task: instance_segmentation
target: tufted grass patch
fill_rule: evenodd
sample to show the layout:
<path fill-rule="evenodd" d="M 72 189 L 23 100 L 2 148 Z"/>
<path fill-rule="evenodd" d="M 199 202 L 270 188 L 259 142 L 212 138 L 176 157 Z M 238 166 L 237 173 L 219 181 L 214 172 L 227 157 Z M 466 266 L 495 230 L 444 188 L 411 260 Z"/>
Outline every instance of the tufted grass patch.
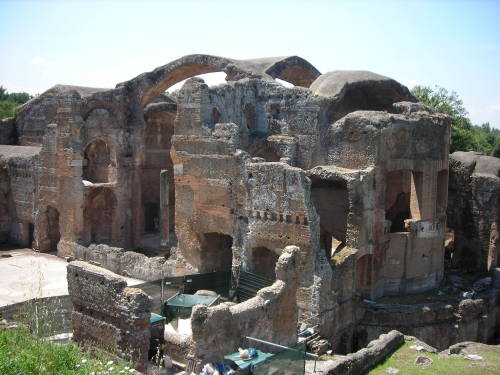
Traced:
<path fill-rule="evenodd" d="M 92 356 L 73 342 L 62 344 L 51 343 L 38 338 L 30 333 L 26 328 L 18 327 L 19 328 L 0 329 L 0 375 L 37 375 L 41 374 L 48 375 L 88 375 L 93 373 L 98 374 L 137 374 L 136 370 L 131 370 L 131 365 L 123 362 L 118 364 L 116 359 L 108 355 L 101 353 Z"/>
<path fill-rule="evenodd" d="M 391 367 L 399 370 L 398 374 L 406 374 L 419 375 L 424 374 L 428 375 L 432 374 L 449 375 L 495 375 L 500 374 L 500 346 L 478 344 L 471 348 L 467 348 L 467 354 L 477 354 L 483 357 L 485 360 L 477 361 L 466 360 L 462 355 L 447 355 L 424 352 L 417 352 L 409 347 L 415 344 L 413 341 L 408 341 L 382 363 L 367 373 L 373 375 L 388 375 L 387 369 Z M 428 366 L 421 366 L 415 365 L 415 359 L 420 356 L 424 356 L 429 358 L 434 362 Z"/>

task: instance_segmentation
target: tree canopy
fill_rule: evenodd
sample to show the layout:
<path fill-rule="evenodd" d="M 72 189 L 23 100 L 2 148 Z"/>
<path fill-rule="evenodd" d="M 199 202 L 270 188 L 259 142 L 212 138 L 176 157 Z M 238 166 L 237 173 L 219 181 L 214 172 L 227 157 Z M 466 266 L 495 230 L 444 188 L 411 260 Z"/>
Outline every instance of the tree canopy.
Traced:
<path fill-rule="evenodd" d="M 480 125 L 473 125 L 464 106 L 462 101 L 456 92 L 452 91 L 450 93 L 447 89 L 437 86 L 433 89 L 429 87 L 417 85 L 411 91 L 413 95 L 423 103 L 433 108 L 442 113 L 449 115 L 452 119 L 450 152 L 461 151 L 478 151 L 493 156 L 500 157 L 500 130 L 492 127 L 488 122 Z"/>
<path fill-rule="evenodd" d="M 34 97 L 26 92 L 8 93 L 7 90 L 2 86 L 0 86 L 0 119 L 14 116 L 16 108 L 20 105 L 23 104 Z"/>

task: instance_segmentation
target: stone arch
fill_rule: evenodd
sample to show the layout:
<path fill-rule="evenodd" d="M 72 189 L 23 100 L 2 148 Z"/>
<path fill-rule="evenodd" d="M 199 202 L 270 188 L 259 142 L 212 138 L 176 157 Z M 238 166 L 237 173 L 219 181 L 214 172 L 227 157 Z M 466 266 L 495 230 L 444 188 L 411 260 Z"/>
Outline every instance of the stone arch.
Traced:
<path fill-rule="evenodd" d="M 266 69 L 267 74 L 276 79 L 280 79 L 294 85 L 308 88 L 321 74 L 312 64 L 300 57 L 296 56 L 289 56 L 291 57 L 284 58 L 276 62 Z"/>
<path fill-rule="evenodd" d="M 120 111 L 115 108 L 111 107 L 106 103 L 96 102 L 91 102 L 93 103 L 88 103 L 89 105 L 87 106 L 88 110 L 84 113 L 83 119 L 85 122 L 90 118 L 96 114 L 96 112 L 106 112 L 111 120 L 111 118 L 116 118 L 118 112 Z"/>
<path fill-rule="evenodd" d="M 59 211 L 55 208 L 51 206 L 47 206 L 45 213 L 46 217 L 47 227 L 47 238 L 49 245 L 50 250 L 57 250 L 57 245 L 60 240 L 60 234 Z"/>
<path fill-rule="evenodd" d="M 108 188 L 99 188 L 101 189 L 96 189 L 90 193 L 87 199 L 87 205 L 84 214 L 86 225 L 88 229 L 88 234 L 89 242 L 94 243 L 112 244 L 113 234 L 112 227 L 113 229 L 114 216 L 116 208 L 116 199 L 112 190 Z"/>
<path fill-rule="evenodd" d="M 266 247 L 260 246 L 251 249 L 252 255 L 252 263 L 250 268 L 250 272 L 259 275 L 268 279 L 273 280 L 276 278 L 275 270 L 276 264 L 280 255 L 277 251 L 274 251 Z"/>
<path fill-rule="evenodd" d="M 220 72 L 225 72 L 229 74 L 231 67 L 231 60 L 221 57 L 206 55 L 189 55 L 173 61 L 148 73 L 144 73 L 131 81 L 130 82 L 139 89 L 140 102 L 144 106 L 176 83 L 180 82 L 188 78 L 207 73 Z"/>
<path fill-rule="evenodd" d="M 84 159 L 86 164 L 84 165 L 82 173 L 82 179 L 95 183 L 116 182 L 116 154 L 113 147 L 111 147 L 107 141 L 99 138 L 94 140 L 87 145 L 84 152 Z"/>
<path fill-rule="evenodd" d="M 185 56 L 173 61 L 150 72 L 142 74 L 131 80 L 117 85 L 117 87 L 126 87 L 136 92 L 138 101 L 143 107 L 171 86 L 188 78 L 207 73 L 223 72 L 227 74 L 226 80 L 237 80 L 247 77 L 278 78 L 299 86 L 308 87 L 321 73 L 305 60 L 297 56 L 264 58 L 265 59 L 238 60 L 215 56 L 199 54 Z"/>

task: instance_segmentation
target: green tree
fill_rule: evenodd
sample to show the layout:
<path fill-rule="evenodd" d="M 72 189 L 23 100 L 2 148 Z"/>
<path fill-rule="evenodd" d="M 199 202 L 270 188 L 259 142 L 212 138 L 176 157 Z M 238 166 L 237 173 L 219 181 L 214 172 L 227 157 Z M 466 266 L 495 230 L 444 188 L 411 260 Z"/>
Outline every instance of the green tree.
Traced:
<path fill-rule="evenodd" d="M 29 94 L 25 92 L 20 92 L 18 93 L 12 93 L 8 94 L 8 100 L 12 101 L 19 104 L 23 104 L 25 103 L 33 97 Z"/>
<path fill-rule="evenodd" d="M 457 93 L 453 91 L 450 92 L 444 88 L 437 86 L 433 89 L 429 87 L 417 85 L 411 91 L 414 96 L 423 103 L 433 108 L 442 113 L 449 115 L 452 119 L 451 130 L 451 139 L 450 152 L 461 151 L 478 151 L 490 155 L 500 154 L 500 131 L 491 127 L 489 123 L 482 124 L 481 126 L 473 125 L 468 117 L 468 113 Z"/>
<path fill-rule="evenodd" d="M 0 86 L 0 101 L 6 100 L 8 95 L 7 90 L 2 86 Z"/>
<path fill-rule="evenodd" d="M 429 87 L 417 85 L 411 90 L 412 94 L 425 104 L 434 108 L 440 112 L 448 115 L 457 119 L 467 118 L 468 113 L 463 104 L 463 102 L 459 97 L 457 93 L 453 91 L 450 93 L 444 88 L 436 86 L 434 90 Z"/>
<path fill-rule="evenodd" d="M 0 119 L 14 116 L 16 108 L 20 105 L 23 104 L 34 97 L 25 92 L 12 93 L 8 93 L 6 89 L 2 86 L 0 86 Z"/>
<path fill-rule="evenodd" d="M 11 117 L 14 115 L 15 109 L 18 105 L 19 104 L 10 101 L 2 100 L 4 101 L 0 101 L 0 119 L 5 119 L 3 118 Z"/>

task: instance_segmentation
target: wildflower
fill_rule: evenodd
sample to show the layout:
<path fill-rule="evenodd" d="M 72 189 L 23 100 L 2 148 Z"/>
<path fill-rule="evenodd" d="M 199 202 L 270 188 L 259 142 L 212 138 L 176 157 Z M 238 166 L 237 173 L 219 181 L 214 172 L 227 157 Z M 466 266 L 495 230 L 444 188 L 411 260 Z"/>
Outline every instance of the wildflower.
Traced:
<path fill-rule="evenodd" d="M 82 362 L 83 363 L 87 363 L 87 359 L 82 359 L 81 363 Z"/>
<path fill-rule="evenodd" d="M 107 362 L 107 365 L 112 365 L 114 362 L 111 360 Z"/>

